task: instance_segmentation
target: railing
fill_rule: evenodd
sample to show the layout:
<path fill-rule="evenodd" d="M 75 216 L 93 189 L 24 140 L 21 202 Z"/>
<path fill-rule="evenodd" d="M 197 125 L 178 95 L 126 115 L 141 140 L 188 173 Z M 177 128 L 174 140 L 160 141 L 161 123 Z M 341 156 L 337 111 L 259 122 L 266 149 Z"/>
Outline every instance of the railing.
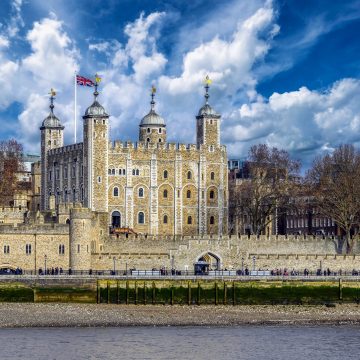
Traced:
<path fill-rule="evenodd" d="M 0 275 L 29 275 L 52 276 L 135 276 L 144 276 L 157 277 L 168 276 L 172 277 L 185 276 L 200 276 L 219 277 L 226 276 L 242 278 L 258 276 L 287 277 L 291 278 L 296 277 L 303 277 L 318 276 L 324 278 L 328 276 L 359 276 L 360 270 L 341 270 L 333 271 L 321 270 L 313 271 L 292 269 L 290 270 L 259 270 L 255 271 L 251 270 L 211 270 L 207 271 L 173 270 L 162 269 L 158 270 L 137 270 L 133 269 L 125 270 L 93 270 L 51 269 L 46 270 L 38 269 L 37 271 L 33 270 L 17 270 L 3 268 L 5 269 L 0 269 Z"/>

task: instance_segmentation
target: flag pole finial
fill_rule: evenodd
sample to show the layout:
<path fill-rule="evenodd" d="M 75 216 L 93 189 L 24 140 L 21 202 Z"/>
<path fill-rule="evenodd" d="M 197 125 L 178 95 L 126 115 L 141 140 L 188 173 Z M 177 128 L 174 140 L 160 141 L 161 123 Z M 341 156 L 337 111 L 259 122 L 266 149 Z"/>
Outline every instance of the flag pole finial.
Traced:
<path fill-rule="evenodd" d="M 50 105 L 51 113 L 53 113 L 53 107 L 54 109 L 53 101 L 56 100 L 55 96 L 56 94 L 53 89 L 52 87 L 49 93 L 47 93 L 51 96 L 47 99 L 50 99 Z"/>
<path fill-rule="evenodd" d="M 205 103 L 208 104 L 208 100 L 210 96 L 208 93 L 208 90 L 212 88 L 208 85 L 211 84 L 211 80 L 210 80 L 209 76 L 206 76 L 206 79 L 201 82 L 207 83 L 206 84 L 206 85 L 202 87 L 206 89 L 206 93 L 204 97 L 205 97 L 206 101 Z"/>

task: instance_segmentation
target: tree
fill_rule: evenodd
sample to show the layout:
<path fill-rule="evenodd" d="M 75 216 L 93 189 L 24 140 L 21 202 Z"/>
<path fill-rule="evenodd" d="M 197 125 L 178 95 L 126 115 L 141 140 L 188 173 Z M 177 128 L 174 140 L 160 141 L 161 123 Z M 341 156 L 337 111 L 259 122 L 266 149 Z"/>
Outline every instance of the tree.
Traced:
<path fill-rule="evenodd" d="M 23 159 L 23 149 L 22 145 L 15 140 L 11 140 L 7 141 L 1 141 L 0 144 L 0 202 L 4 204 L 4 202 L 8 201 L 16 192 L 18 188 L 18 173 L 26 170 L 25 165 Z"/>
<path fill-rule="evenodd" d="M 230 186 L 230 213 L 234 213 L 237 217 L 241 213 L 247 216 L 254 234 L 258 235 L 266 231 L 266 227 L 273 221 L 277 219 L 285 213 L 287 209 L 296 205 L 294 201 L 296 193 L 299 191 L 299 178 L 301 166 L 300 159 L 292 160 L 289 153 L 284 150 L 279 150 L 276 148 L 271 148 L 264 144 L 258 144 L 260 145 L 251 147 L 248 154 L 246 166 L 246 175 L 244 179 L 239 179 L 237 186 Z"/>
<path fill-rule="evenodd" d="M 358 224 L 358 217 L 360 209 L 360 153 L 350 144 L 341 145 L 330 154 L 323 155 L 315 158 L 312 163 L 312 167 L 306 172 L 306 182 L 309 188 L 310 195 L 314 204 L 323 216 L 331 219 L 337 223 L 339 227 L 343 229 L 346 235 L 347 250 L 348 254 L 352 252 L 354 241 L 351 241 L 351 229 L 353 225 Z"/>

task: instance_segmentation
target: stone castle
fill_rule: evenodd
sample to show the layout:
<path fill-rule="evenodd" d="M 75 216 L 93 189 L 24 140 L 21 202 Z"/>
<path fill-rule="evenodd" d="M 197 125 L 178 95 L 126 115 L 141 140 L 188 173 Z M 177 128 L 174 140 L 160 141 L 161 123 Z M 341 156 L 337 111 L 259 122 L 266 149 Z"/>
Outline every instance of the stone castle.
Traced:
<path fill-rule="evenodd" d="M 98 101 L 98 91 L 94 92 L 95 100 L 86 110 L 83 120 L 83 142 L 64 147 L 64 127 L 54 113 L 54 105 L 51 97 L 50 114 L 41 124 L 41 162 L 32 165 L 32 199 L 29 205 L 28 195 L 15 195 L 13 207 L 0 209 L 0 267 L 19 268 L 36 271 L 44 266 L 45 257 L 48 268 L 59 267 L 76 270 L 102 270 L 134 268 L 145 270 L 174 267 L 179 270 L 194 270 L 194 263 L 201 260 L 208 262 L 213 269 L 240 269 L 244 267 L 252 268 L 254 255 L 257 260 L 256 267 L 299 267 L 318 268 L 320 260 L 329 266 L 354 267 L 358 262 L 358 255 L 346 255 L 342 240 L 334 237 L 316 238 L 270 236 L 266 237 L 228 236 L 228 180 L 226 147 L 220 144 L 220 116 L 209 104 L 208 86 L 206 90 L 205 102 L 196 116 L 196 144 L 167 143 L 166 138 L 167 131 L 164 119 L 156 113 L 153 96 L 150 111 L 141 121 L 139 128 L 139 140 L 135 146 L 133 141 L 112 143 L 108 141 L 109 115 Z M 354 253 L 360 253 L 360 247 L 356 241 Z"/>

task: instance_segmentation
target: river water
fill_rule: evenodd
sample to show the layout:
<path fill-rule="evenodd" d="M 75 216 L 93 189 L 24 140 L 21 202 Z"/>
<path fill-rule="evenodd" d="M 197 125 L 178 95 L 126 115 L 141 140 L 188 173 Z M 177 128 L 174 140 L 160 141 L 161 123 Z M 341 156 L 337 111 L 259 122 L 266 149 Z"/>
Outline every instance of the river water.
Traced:
<path fill-rule="evenodd" d="M 287 326 L 279 327 L 273 326 L 258 327 L 144 327 L 122 328 L 37 328 L 15 329 L 0 329 L 0 359 L 23 359 L 50 360 L 57 359 L 161 359 L 256 359 L 281 360 L 314 359 L 318 360 L 329 359 L 359 359 L 360 355 L 360 327 L 354 326 L 329 326 L 325 327 Z"/>

